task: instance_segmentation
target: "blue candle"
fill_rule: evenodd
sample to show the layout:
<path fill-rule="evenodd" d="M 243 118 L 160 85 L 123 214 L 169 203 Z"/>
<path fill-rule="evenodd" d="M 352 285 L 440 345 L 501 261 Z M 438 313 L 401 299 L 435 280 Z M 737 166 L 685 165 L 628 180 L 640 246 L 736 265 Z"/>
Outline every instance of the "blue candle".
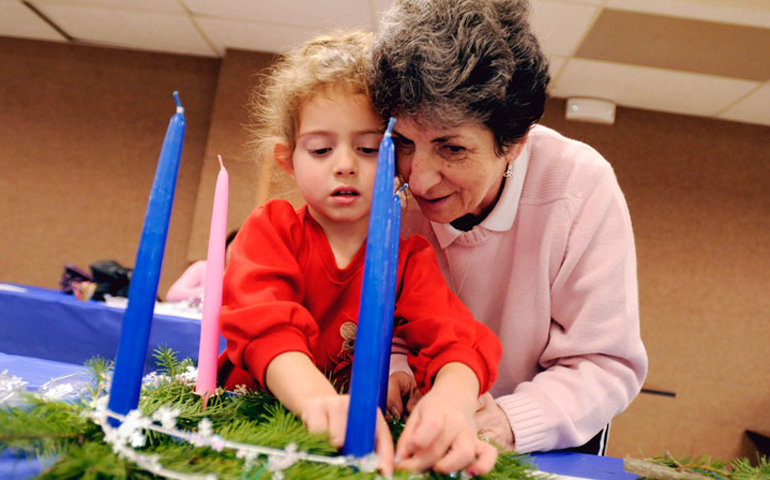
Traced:
<path fill-rule="evenodd" d="M 112 412 L 124 415 L 137 407 L 140 393 L 143 368 L 145 361 L 158 284 L 180 160 L 185 127 L 184 110 L 180 103 L 177 92 L 173 92 L 176 103 L 176 112 L 171 118 L 161 151 L 155 176 L 149 198 L 142 232 L 128 294 L 129 302 L 123 318 L 121 333 L 115 364 L 108 407 Z"/>
<path fill-rule="evenodd" d="M 358 457 L 364 456 L 374 451 L 374 439 L 377 405 L 380 399 L 381 380 L 380 376 L 382 363 L 390 356 L 390 347 L 385 352 L 383 338 L 383 319 L 387 311 L 391 311 L 391 322 L 395 292 L 393 287 L 388 290 L 388 272 L 395 267 L 389 245 L 392 236 L 389 229 L 393 205 L 393 184 L 395 173 L 395 161 L 394 146 L 391 135 L 395 119 L 391 118 L 380 145 L 377 162 L 365 255 L 363 280 L 350 390 L 350 401 L 344 453 Z M 395 287 L 395 277 L 392 282 Z"/>
<path fill-rule="evenodd" d="M 398 194 L 408 186 L 404 184 L 393 197 L 390 216 L 387 223 L 388 235 L 388 257 L 391 262 L 388 270 L 384 288 L 386 292 L 393 292 L 393 299 L 387 302 L 382 321 L 382 329 L 383 352 L 379 371 L 380 385 L 378 405 L 383 412 L 387 412 L 387 394 L 390 366 L 390 355 L 392 344 L 395 297 L 397 285 L 398 257 L 400 234 L 401 202 Z"/>

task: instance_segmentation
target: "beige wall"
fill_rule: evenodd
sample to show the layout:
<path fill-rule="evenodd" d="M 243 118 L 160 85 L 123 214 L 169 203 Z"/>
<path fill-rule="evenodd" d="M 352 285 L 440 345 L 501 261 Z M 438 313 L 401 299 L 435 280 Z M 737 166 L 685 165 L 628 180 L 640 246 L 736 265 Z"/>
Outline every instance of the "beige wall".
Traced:
<path fill-rule="evenodd" d="M 210 223 L 214 189 L 219 169 L 217 155 L 222 155 L 228 174 L 230 185 L 228 216 L 228 232 L 241 225 L 253 208 L 264 201 L 268 194 L 279 196 L 281 191 L 290 193 L 289 200 L 299 201 L 299 195 L 291 195 L 295 190 L 292 182 L 269 163 L 263 164 L 249 147 L 248 125 L 251 96 L 257 86 L 257 74 L 272 62 L 273 55 L 233 50 L 228 50 L 222 62 L 206 148 L 205 162 L 202 171 L 192 230 L 189 241 L 188 259 L 192 261 L 206 257 L 208 241 L 208 227 Z"/>
<path fill-rule="evenodd" d="M 162 293 L 187 265 L 186 251 L 216 88 L 220 61 L 215 59 L 156 54 L 112 49 L 77 47 L 61 44 L 0 38 L 0 208 L 2 212 L 0 239 L 0 280 L 56 288 L 65 263 L 73 263 L 87 269 L 93 261 L 112 258 L 126 266 L 133 266 L 149 194 L 166 128 L 175 109 L 172 91 L 178 90 L 185 109 L 186 131 L 161 280 Z"/>
<path fill-rule="evenodd" d="M 222 154 L 231 177 L 229 227 L 237 227 L 261 197 L 278 195 L 297 202 L 290 182 L 253 161 L 246 145 L 246 107 L 256 71 L 270 63 L 270 55 L 230 50 L 222 60 L 82 47 L 0 38 L 0 253 L 0 280 L 56 288 L 63 264 L 69 262 L 85 267 L 98 259 L 113 258 L 128 266 L 133 265 L 147 198 L 165 129 L 173 110 L 171 91 L 178 89 L 186 108 L 187 132 L 160 287 L 162 294 L 190 261 L 204 256 L 218 154 Z M 613 127 L 571 122 L 563 119 L 564 101 L 550 99 L 543 123 L 590 144 L 611 161 L 627 197 L 635 230 L 638 250 L 642 331 L 651 359 L 647 388 L 676 392 L 675 398 L 643 394 L 614 421 L 609 453 L 615 456 L 653 454 L 668 450 L 681 455 L 752 456 L 753 447 L 742 433 L 747 428 L 770 434 L 770 362 L 766 353 L 768 344 L 770 229 L 770 128 L 622 108 Z"/>

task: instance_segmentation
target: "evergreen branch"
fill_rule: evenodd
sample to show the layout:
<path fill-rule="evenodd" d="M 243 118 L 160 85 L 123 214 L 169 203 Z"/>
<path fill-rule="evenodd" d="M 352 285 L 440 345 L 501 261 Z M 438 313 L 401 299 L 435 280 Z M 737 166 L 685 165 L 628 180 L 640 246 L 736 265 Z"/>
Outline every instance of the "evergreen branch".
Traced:
<path fill-rule="evenodd" d="M 32 404 L 26 408 L 16 408 L 0 409 L 0 452 L 7 449 L 41 455 L 66 450 L 70 444 L 79 444 L 92 437 L 101 440 L 100 429 L 81 415 L 82 410 L 81 406 L 60 402 L 48 402 L 29 396 L 28 401 Z"/>
<path fill-rule="evenodd" d="M 36 478 L 40 480 L 114 479 L 149 480 L 158 478 L 136 468 L 131 464 L 123 460 L 114 453 L 108 444 L 101 442 L 90 442 L 83 445 L 79 448 L 70 450 L 66 455 L 60 456 L 58 461 L 39 474 Z"/>
<path fill-rule="evenodd" d="M 91 398 L 94 399 L 98 398 L 107 388 L 109 377 L 109 371 L 114 367 L 114 362 L 111 361 L 99 356 L 96 356 L 86 361 L 84 365 L 90 374 L 92 381 L 92 385 L 88 387 L 88 392 Z"/>
<path fill-rule="evenodd" d="M 642 460 L 626 457 L 623 463 L 625 471 L 636 474 L 646 479 L 669 480 L 703 480 L 707 478 L 706 476 L 687 472 L 679 471 L 675 468 L 650 461 Z"/>
<path fill-rule="evenodd" d="M 688 457 L 679 459 L 668 453 L 643 460 L 626 457 L 624 461 L 624 470 L 639 475 L 645 479 L 670 480 L 770 480 L 770 458 L 759 455 L 757 467 L 752 466 L 748 459 L 734 459 L 728 462 L 706 456 L 693 459 Z"/>
<path fill-rule="evenodd" d="M 193 365 L 193 361 L 188 358 L 181 361 L 178 359 L 174 350 L 166 346 L 167 347 L 160 347 L 154 350 L 152 355 L 156 360 L 156 364 L 159 368 L 158 370 L 162 373 L 171 377 L 175 377 L 185 371 L 187 367 Z"/>

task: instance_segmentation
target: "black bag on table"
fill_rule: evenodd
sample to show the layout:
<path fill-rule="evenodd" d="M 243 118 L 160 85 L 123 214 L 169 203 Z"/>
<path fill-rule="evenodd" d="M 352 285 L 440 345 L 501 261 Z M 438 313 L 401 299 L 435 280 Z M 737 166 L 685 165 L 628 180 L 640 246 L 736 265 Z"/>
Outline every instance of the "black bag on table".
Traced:
<path fill-rule="evenodd" d="M 128 293 L 132 270 L 124 267 L 114 260 L 102 260 L 91 264 L 92 279 L 97 285 L 93 299 L 103 301 L 105 295 L 128 297 Z"/>

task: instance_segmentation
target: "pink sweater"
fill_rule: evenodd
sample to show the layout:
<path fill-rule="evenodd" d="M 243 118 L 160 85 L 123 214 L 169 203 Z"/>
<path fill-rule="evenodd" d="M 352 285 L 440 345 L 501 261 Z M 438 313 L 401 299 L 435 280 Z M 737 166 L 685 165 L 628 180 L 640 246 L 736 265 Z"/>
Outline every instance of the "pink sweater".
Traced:
<path fill-rule="evenodd" d="M 175 302 L 184 301 L 193 298 L 202 298 L 204 293 L 205 286 L 206 266 L 206 260 L 200 260 L 193 263 L 179 278 L 169 289 L 166 296 L 166 301 L 171 302 Z"/>
<path fill-rule="evenodd" d="M 488 325 L 499 337 L 504 348 L 498 379 L 490 391 L 507 416 L 515 434 L 515 450 L 521 453 L 565 448 L 583 444 L 626 407 L 639 392 L 647 371 L 647 355 L 640 336 L 635 250 L 629 211 L 610 164 L 591 147 L 567 138 L 543 126 L 536 126 L 529 134 L 526 146 L 514 164 L 514 176 L 508 179 L 498 203 L 484 221 L 467 233 L 454 229 L 450 224 L 433 224 L 424 218 L 415 202 L 408 203 L 402 222 L 404 237 L 417 232 L 427 237 L 434 246 L 444 276 L 451 288 L 470 309 L 476 319 Z"/>

